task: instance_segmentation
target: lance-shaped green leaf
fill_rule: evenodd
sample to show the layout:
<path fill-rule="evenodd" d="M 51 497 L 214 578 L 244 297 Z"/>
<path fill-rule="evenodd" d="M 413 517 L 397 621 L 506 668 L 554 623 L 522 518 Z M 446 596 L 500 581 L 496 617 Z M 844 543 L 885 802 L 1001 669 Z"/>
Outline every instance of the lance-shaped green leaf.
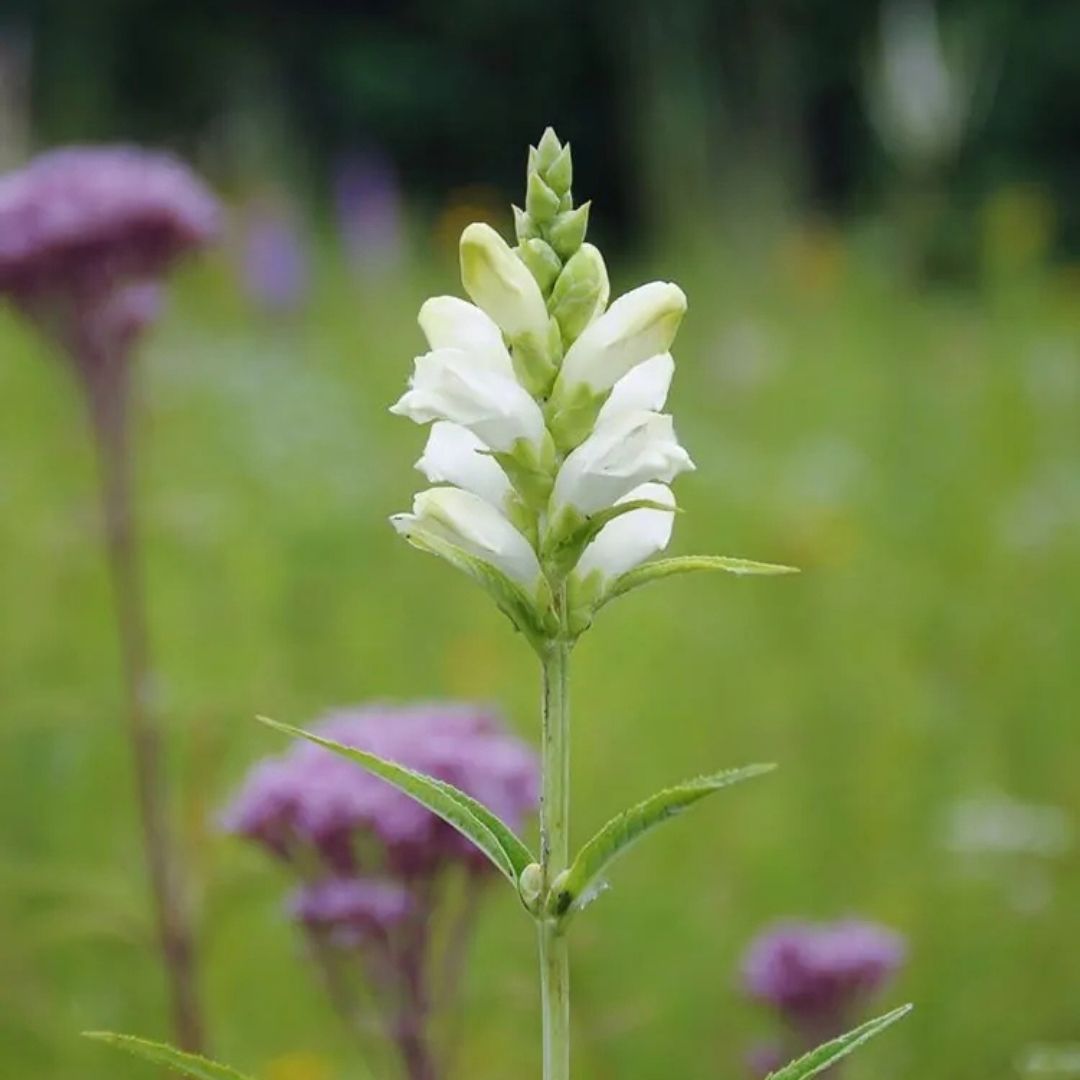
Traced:
<path fill-rule="evenodd" d="M 643 585 L 668 577 L 701 571 L 721 571 L 739 576 L 773 576 L 800 573 L 797 568 L 783 565 L 758 562 L 739 558 L 718 556 L 683 556 L 657 560 L 640 565 L 620 576 L 613 584 L 602 599 L 604 603 Z"/>
<path fill-rule="evenodd" d="M 284 734 L 307 740 L 351 760 L 372 774 L 382 779 L 445 821 L 473 842 L 507 878 L 516 891 L 522 871 L 536 859 L 514 832 L 489 810 L 463 792 L 446 782 L 415 771 L 362 750 L 344 745 L 312 733 L 259 715 L 259 721 Z"/>
<path fill-rule="evenodd" d="M 603 883 L 603 876 L 613 861 L 655 827 L 681 813 L 699 800 L 727 786 L 769 772 L 776 767 L 772 764 L 758 764 L 698 778 L 664 790 L 616 816 L 582 847 L 571 865 L 553 884 L 548 903 L 549 913 L 560 918 L 578 911 L 594 896 Z"/>
<path fill-rule="evenodd" d="M 83 1032 L 84 1036 L 120 1049 L 154 1064 L 166 1067 L 196 1080 L 253 1080 L 232 1068 L 196 1055 L 181 1051 L 167 1045 L 132 1036 L 105 1032 Z"/>
<path fill-rule="evenodd" d="M 848 1033 L 826 1043 L 774 1073 L 770 1073 L 767 1080 L 805 1080 L 820 1073 L 911 1011 L 913 1005 L 907 1004 L 868 1022 Z"/>

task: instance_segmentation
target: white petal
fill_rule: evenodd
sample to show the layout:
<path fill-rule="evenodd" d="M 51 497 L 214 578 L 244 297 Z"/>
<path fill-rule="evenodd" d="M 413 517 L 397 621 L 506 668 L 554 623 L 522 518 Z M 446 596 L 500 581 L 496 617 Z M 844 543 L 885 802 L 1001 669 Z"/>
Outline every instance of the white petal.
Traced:
<path fill-rule="evenodd" d="M 478 307 L 456 297 L 441 296 L 429 299 L 421 307 L 418 320 L 432 350 L 447 348 L 460 349 L 474 358 L 478 365 L 513 376 L 512 362 L 500 330 L 493 320 Z"/>
<path fill-rule="evenodd" d="M 653 357 L 634 367 L 616 383 L 598 415 L 597 423 L 601 423 L 631 411 L 649 411 L 658 412 L 664 407 L 674 373 L 674 361 L 670 353 L 664 353 Z"/>
<path fill-rule="evenodd" d="M 412 514 L 395 515 L 391 520 L 397 530 L 406 535 L 417 527 L 431 531 L 476 557 L 485 560 L 530 591 L 534 590 L 539 582 L 541 571 L 536 555 L 526 538 L 497 510 L 478 495 L 451 487 L 438 487 L 416 494 Z"/>
<path fill-rule="evenodd" d="M 575 574 L 582 579 L 598 569 L 605 579 L 619 576 L 665 548 L 670 541 L 675 513 L 650 509 L 638 509 L 627 513 L 608 523 L 585 550 L 575 569 Z M 650 483 L 639 486 L 617 501 L 623 503 L 638 500 L 648 500 L 675 508 L 675 500 L 670 488 L 663 484 Z"/>
<path fill-rule="evenodd" d="M 498 508 L 503 508 L 514 491 L 505 473 L 488 452 L 489 448 L 468 429 L 446 421 L 440 421 L 433 425 L 423 454 L 415 466 L 431 483 L 449 483 L 478 495 Z"/>
<path fill-rule="evenodd" d="M 508 451 L 520 437 L 539 446 L 546 433 L 543 415 L 533 398 L 512 377 L 477 367 L 469 355 L 460 350 L 447 348 L 433 351 L 417 358 L 408 391 L 389 410 L 421 424 L 436 420 L 447 420 L 467 428 L 492 450 Z"/>
<path fill-rule="evenodd" d="M 555 393 L 564 396 L 582 383 L 596 392 L 602 392 L 610 388 L 636 365 L 669 349 L 686 309 L 686 298 L 682 290 L 672 283 L 652 282 L 633 290 L 614 301 L 606 312 L 588 326 L 567 352 L 563 361 Z"/>
<path fill-rule="evenodd" d="M 465 290 L 477 305 L 486 312 L 509 338 L 532 335 L 544 341 L 548 331 L 549 317 L 543 296 L 533 275 L 497 232 L 486 224 L 474 223 L 465 228 L 460 241 L 460 259 L 462 279 Z"/>
<path fill-rule="evenodd" d="M 636 487 L 650 481 L 670 482 L 680 473 L 694 468 L 692 461 L 675 436 L 672 419 L 669 415 L 641 411 L 623 414 L 597 427 L 589 437 L 567 457 L 556 478 L 552 498 L 553 512 L 568 504 L 586 516 L 611 505 Z"/>

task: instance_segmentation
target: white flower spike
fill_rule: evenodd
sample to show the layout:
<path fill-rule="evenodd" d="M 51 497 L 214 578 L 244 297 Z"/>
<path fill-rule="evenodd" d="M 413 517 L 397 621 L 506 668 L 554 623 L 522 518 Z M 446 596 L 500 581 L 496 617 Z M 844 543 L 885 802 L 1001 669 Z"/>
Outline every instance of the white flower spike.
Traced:
<path fill-rule="evenodd" d="M 541 653 L 549 626 L 559 626 L 566 640 L 575 640 L 606 601 L 648 580 L 704 568 L 738 569 L 744 561 L 693 557 L 637 566 L 666 547 L 672 533 L 676 503 L 668 484 L 695 465 L 676 437 L 672 417 L 664 412 L 675 369 L 671 348 L 688 303 L 679 286 L 661 281 L 644 284 L 608 304 L 610 285 L 603 255 L 586 240 L 590 204 L 574 204 L 571 150 L 549 128 L 530 154 L 524 209 L 514 207 L 516 249 L 487 224 L 469 224 L 460 238 L 461 281 L 470 300 L 438 295 L 422 305 L 418 320 L 432 350 L 418 359 L 408 390 L 391 410 L 433 428 L 417 467 L 431 483 L 454 485 L 420 495 L 413 513 L 394 519 L 398 528 L 415 538 L 421 526 L 429 531 L 427 549 L 460 566 L 491 590 L 482 565 L 529 585 L 524 614 L 495 589 L 496 597 Z"/>
<path fill-rule="evenodd" d="M 716 556 L 681 556 L 653 559 L 671 540 L 676 507 L 671 481 L 694 466 L 664 410 L 674 371 L 672 344 L 687 305 L 681 288 L 665 281 L 644 285 L 610 303 L 608 270 L 599 249 L 585 242 L 590 204 L 574 205 L 572 154 L 549 127 L 529 155 L 524 208 L 513 208 L 518 247 L 513 249 L 487 225 L 470 225 L 461 237 L 461 272 L 465 290 L 474 303 L 441 296 L 425 303 L 419 320 L 433 351 L 418 359 L 409 390 L 392 410 L 420 423 L 435 422 L 417 468 L 439 486 L 416 495 L 412 512 L 395 516 L 392 523 L 413 545 L 443 559 L 482 586 L 535 650 L 544 669 L 541 852 L 534 854 L 490 812 L 443 785 L 410 774 L 407 792 L 429 807 L 454 805 L 451 821 L 483 849 L 509 878 L 539 928 L 544 1044 L 543 1075 L 551 1080 L 569 1080 L 569 971 L 564 927 L 595 893 L 609 863 L 637 836 L 712 791 L 764 770 L 760 767 L 723 773 L 667 789 L 616 818 L 572 857 L 569 842 L 569 759 L 568 668 L 572 647 L 608 603 L 653 581 L 706 570 L 755 575 L 786 573 L 789 568 Z"/>

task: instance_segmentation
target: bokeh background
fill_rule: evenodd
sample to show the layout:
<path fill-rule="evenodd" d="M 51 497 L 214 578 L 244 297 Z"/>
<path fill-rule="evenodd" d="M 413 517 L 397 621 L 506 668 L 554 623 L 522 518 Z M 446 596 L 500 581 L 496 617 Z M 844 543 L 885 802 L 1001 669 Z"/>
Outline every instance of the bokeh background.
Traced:
<path fill-rule="evenodd" d="M 690 295 L 671 406 L 700 470 L 681 481 L 675 552 L 713 551 L 801 565 L 799 579 L 674 581 L 612 607 L 575 654 L 574 787 L 578 839 L 628 802 L 685 775 L 764 759 L 782 771 L 719 797 L 621 864 L 611 892 L 575 926 L 576 1075 L 584 1078 L 741 1077 L 745 1047 L 774 1027 L 739 991 L 736 964 L 747 939 L 776 916 L 874 917 L 908 936 L 910 962 L 881 1005 L 913 999 L 919 1010 L 851 1063 L 851 1078 L 1067 1076 L 1069 1048 L 1080 1044 L 1080 742 L 1080 7 L 1066 0 L 954 0 L 934 8 L 836 0 L 404 3 L 6 0 L 0 10 L 0 156 L 13 168 L 37 149 L 69 141 L 134 141 L 178 150 L 210 179 L 233 209 L 226 243 L 183 275 L 140 364 L 139 481 L 158 676 L 184 843 L 196 875 L 205 991 L 215 1055 L 270 1080 L 327 1080 L 359 1074 L 280 906 L 285 880 L 259 853 L 217 833 L 213 817 L 253 760 L 282 746 L 252 715 L 303 723 L 331 705 L 383 699 L 462 697 L 500 702 L 517 732 L 536 738 L 535 660 L 478 590 L 397 541 L 385 518 L 409 503 L 423 434 L 387 413 L 421 344 L 414 313 L 428 294 L 458 291 L 455 244 L 462 225 L 480 217 L 510 232 L 509 200 L 521 198 L 525 149 L 549 122 L 574 146 L 576 195 L 594 199 L 592 237 L 605 248 L 617 290 L 657 277 L 678 280 Z M 133 818 L 109 591 L 97 533 L 94 470 L 80 404 L 66 371 L 10 311 L 0 328 L 0 1073 L 46 1080 L 151 1075 L 76 1036 L 87 1027 L 166 1035 Z M 532 936 L 509 892 L 491 891 L 469 966 L 459 1076 L 483 1080 L 538 1074 L 538 1019 Z"/>

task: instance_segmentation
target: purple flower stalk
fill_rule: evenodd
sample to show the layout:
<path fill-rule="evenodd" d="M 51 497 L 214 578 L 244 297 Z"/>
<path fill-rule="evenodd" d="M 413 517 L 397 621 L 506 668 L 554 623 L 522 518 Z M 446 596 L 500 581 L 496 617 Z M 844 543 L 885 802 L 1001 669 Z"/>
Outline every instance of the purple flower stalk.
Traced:
<path fill-rule="evenodd" d="M 347 157 L 338 168 L 334 184 L 334 194 L 339 227 L 350 267 L 365 275 L 376 276 L 394 268 L 400 260 L 404 243 L 402 202 L 396 172 L 391 161 L 383 154 L 370 150 Z"/>
<path fill-rule="evenodd" d="M 160 735 L 149 697 L 151 665 L 132 508 L 128 422 L 129 372 L 133 348 L 158 315 L 163 297 L 160 281 L 180 256 L 206 246 L 218 232 L 220 210 L 216 199 L 184 165 L 168 156 L 127 148 L 85 148 L 53 151 L 0 178 L 0 292 L 59 346 L 83 385 L 101 465 L 101 498 L 124 672 L 128 734 L 132 750 L 143 841 L 163 963 L 169 979 L 175 1037 L 184 1049 L 199 1050 L 202 1042 L 191 930 L 168 827 Z"/>
<path fill-rule="evenodd" d="M 398 1049 L 411 1080 L 430 1080 L 440 1074 L 433 1050 L 433 1014 L 449 1003 L 468 942 L 468 929 L 490 865 L 469 841 L 407 796 L 337 754 L 305 741 L 255 766 L 221 819 L 224 829 L 254 841 L 290 868 L 301 883 L 289 901 L 289 913 L 304 929 L 336 1005 L 350 1023 L 357 1022 L 358 979 L 362 978 L 374 993 L 386 1032 Z M 538 763 L 533 750 L 508 733 L 495 711 L 469 704 L 429 704 L 402 707 L 376 706 L 330 713 L 313 730 L 331 740 L 367 751 L 451 783 L 486 805 L 516 830 L 538 800 Z"/>
<path fill-rule="evenodd" d="M 287 314 L 299 309 L 306 299 L 309 281 L 309 265 L 303 237 L 298 224 L 285 208 L 272 201 L 256 201 L 248 211 L 242 243 L 242 268 L 244 284 L 251 299 L 266 311 Z"/>
<path fill-rule="evenodd" d="M 862 1006 L 889 982 L 905 961 L 906 949 L 903 937 L 881 925 L 857 920 L 848 920 L 832 923 L 784 922 L 767 929 L 751 942 L 742 960 L 742 979 L 748 995 L 772 1008 L 786 1024 L 793 1037 L 790 1056 L 801 1053 L 849 1029 Z"/>

